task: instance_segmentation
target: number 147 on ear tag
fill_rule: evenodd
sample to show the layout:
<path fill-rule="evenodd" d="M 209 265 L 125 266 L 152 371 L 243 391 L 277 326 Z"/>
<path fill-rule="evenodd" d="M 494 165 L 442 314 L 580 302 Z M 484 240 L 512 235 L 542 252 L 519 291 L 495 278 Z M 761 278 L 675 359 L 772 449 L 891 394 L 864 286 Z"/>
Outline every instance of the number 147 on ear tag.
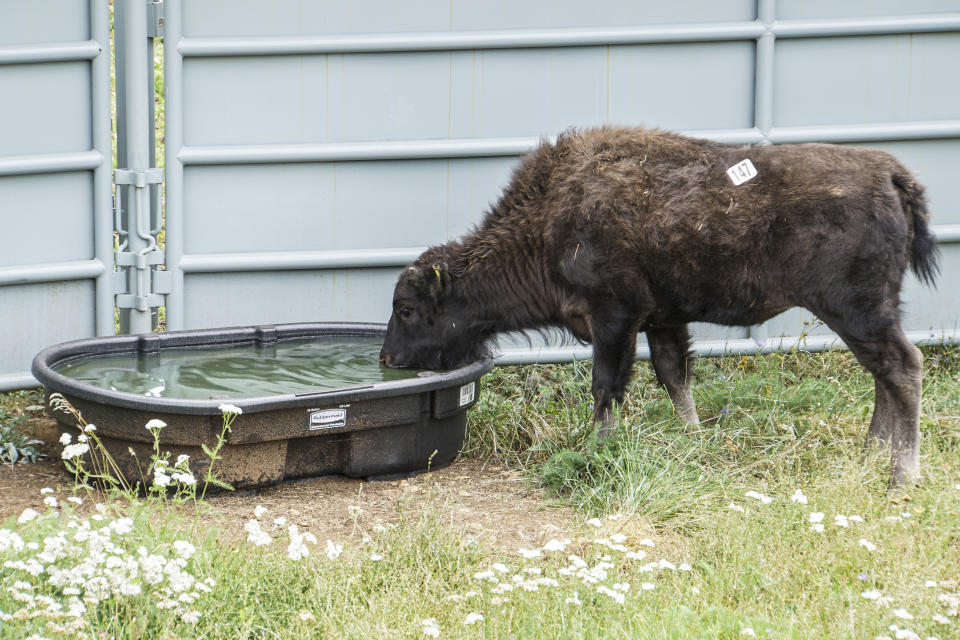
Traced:
<path fill-rule="evenodd" d="M 757 171 L 755 167 L 749 159 L 746 159 L 727 169 L 727 173 L 731 180 L 735 185 L 739 185 L 753 178 L 757 175 Z"/>

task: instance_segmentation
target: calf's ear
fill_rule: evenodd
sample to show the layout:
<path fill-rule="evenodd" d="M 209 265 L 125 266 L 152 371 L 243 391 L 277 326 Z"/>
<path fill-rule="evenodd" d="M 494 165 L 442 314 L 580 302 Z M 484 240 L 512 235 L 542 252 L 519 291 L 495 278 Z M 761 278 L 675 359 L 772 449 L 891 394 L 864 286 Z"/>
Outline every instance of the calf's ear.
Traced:
<path fill-rule="evenodd" d="M 426 278 L 429 284 L 430 292 L 435 299 L 448 292 L 450 285 L 450 279 L 449 270 L 447 264 L 443 262 L 436 262 L 431 265 L 429 270 L 426 274 Z"/>

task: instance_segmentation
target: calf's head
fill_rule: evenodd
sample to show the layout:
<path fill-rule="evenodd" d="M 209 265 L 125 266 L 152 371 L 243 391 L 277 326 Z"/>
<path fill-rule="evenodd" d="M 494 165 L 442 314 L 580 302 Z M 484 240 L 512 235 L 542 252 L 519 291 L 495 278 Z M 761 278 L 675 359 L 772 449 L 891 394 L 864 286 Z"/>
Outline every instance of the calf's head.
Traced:
<path fill-rule="evenodd" d="M 468 364 L 488 354 L 482 334 L 467 301 L 460 294 L 445 262 L 424 255 L 402 273 L 396 286 L 393 301 L 393 307 L 380 357 L 382 363 L 390 367 L 409 367 L 427 369 L 451 369 Z"/>

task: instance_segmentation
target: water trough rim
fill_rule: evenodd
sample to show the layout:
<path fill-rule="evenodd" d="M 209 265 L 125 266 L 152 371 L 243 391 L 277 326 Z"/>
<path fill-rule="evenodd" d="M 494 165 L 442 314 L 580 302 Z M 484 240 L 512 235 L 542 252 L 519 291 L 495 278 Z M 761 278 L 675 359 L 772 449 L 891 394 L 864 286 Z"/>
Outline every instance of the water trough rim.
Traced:
<path fill-rule="evenodd" d="M 492 369 L 494 360 L 487 357 L 459 368 L 406 379 L 373 383 L 368 385 L 249 398 L 184 399 L 180 398 L 151 397 L 99 388 L 70 378 L 54 370 L 53 366 L 68 359 L 104 354 L 179 348 L 194 346 L 213 346 L 328 336 L 352 337 L 373 336 L 382 337 L 386 331 L 386 324 L 353 322 L 313 322 L 241 326 L 87 338 L 62 343 L 46 348 L 35 356 L 31 368 L 32 375 L 49 391 L 103 404 L 162 414 L 219 415 L 221 404 L 232 404 L 250 413 L 333 404 L 407 395 L 448 388 L 475 380 Z"/>

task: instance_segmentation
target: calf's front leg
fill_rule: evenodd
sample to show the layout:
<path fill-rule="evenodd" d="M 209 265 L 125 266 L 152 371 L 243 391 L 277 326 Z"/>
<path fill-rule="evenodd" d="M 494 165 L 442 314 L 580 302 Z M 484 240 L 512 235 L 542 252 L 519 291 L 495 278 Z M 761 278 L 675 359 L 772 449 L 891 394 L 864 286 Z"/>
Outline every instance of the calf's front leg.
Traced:
<path fill-rule="evenodd" d="M 638 326 L 637 320 L 623 309 L 603 314 L 603 323 L 596 321 L 591 322 L 591 338 L 593 345 L 593 369 L 592 392 L 594 399 L 594 423 L 601 423 L 597 438 L 604 440 L 612 436 L 618 424 L 613 410 L 614 404 L 621 404 L 632 373 Z"/>

